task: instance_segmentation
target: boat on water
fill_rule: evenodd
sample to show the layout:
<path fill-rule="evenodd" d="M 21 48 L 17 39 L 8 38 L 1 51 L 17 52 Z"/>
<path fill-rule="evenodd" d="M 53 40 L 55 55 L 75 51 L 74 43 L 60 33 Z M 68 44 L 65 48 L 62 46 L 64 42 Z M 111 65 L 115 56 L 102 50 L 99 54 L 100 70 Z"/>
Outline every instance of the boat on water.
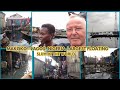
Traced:
<path fill-rule="evenodd" d="M 39 40 L 39 35 L 36 33 L 34 33 L 26 31 L 21 31 L 22 35 L 23 33 L 23 38 L 25 39 L 32 43 L 33 42 L 36 41 L 38 42 Z M 32 42 L 31 42 L 31 41 L 32 41 Z"/>

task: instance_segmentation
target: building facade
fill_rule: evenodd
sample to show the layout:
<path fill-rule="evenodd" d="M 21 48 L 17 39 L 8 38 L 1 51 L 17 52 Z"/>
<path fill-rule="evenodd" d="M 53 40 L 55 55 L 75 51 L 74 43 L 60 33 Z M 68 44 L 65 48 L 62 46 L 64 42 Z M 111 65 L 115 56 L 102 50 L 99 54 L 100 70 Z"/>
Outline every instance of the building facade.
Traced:
<path fill-rule="evenodd" d="M 71 77 L 75 77 L 79 79 L 80 79 L 80 52 L 76 51 L 78 52 L 75 52 L 75 56 L 67 56 L 67 64 L 68 70 L 67 68 L 68 75 L 73 76 Z"/>
<path fill-rule="evenodd" d="M 112 73 L 111 75 L 113 79 L 119 79 L 119 48 L 118 48 L 112 52 L 111 55 L 112 64 L 113 68 L 111 69 Z"/>
<path fill-rule="evenodd" d="M 20 27 L 25 26 L 30 23 L 30 18 L 28 17 L 29 18 L 24 18 L 24 17 L 16 13 L 17 14 L 12 15 L 6 19 L 6 25 L 11 31 L 12 27 L 16 28 Z"/>
<path fill-rule="evenodd" d="M 6 18 L 6 26 L 8 31 L 5 33 L 7 33 L 7 37 L 11 40 L 9 41 L 16 41 L 14 42 L 18 41 L 17 42 L 21 41 L 23 36 L 22 35 L 21 31 L 25 30 L 23 31 L 25 31 L 26 28 L 25 27 L 29 26 L 30 22 L 30 18 L 28 17 L 29 18 L 24 18 L 24 17 L 16 13 L 17 14 L 11 15 L 11 16 Z M 28 29 L 30 29 L 29 27 Z"/>
<path fill-rule="evenodd" d="M 15 64 L 16 66 L 16 62 L 19 58 L 20 60 L 21 66 L 26 62 L 28 61 L 28 55 L 26 53 L 22 53 L 9 51 L 1 50 L 1 63 L 5 61 L 7 62 L 7 68 L 6 66 L 7 70 L 12 71 L 15 67 L 16 69 Z M 19 68 L 20 68 L 20 67 L 19 66 Z"/>
<path fill-rule="evenodd" d="M 0 12 L 0 30 L 1 32 L 0 33 L 3 33 L 4 30 L 3 30 L 5 27 L 5 14 L 2 12 Z"/>

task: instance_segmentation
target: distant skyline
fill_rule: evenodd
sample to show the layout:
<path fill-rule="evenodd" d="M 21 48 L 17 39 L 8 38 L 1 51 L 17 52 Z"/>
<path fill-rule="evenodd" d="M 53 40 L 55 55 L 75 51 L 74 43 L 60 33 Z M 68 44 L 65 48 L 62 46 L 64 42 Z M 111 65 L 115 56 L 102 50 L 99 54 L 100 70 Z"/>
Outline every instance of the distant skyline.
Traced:
<path fill-rule="evenodd" d="M 95 56 L 99 59 L 102 57 L 110 56 L 110 53 L 117 49 L 118 48 L 109 48 L 109 50 L 107 51 L 87 51 L 85 52 L 85 56 L 90 57 L 95 57 Z"/>

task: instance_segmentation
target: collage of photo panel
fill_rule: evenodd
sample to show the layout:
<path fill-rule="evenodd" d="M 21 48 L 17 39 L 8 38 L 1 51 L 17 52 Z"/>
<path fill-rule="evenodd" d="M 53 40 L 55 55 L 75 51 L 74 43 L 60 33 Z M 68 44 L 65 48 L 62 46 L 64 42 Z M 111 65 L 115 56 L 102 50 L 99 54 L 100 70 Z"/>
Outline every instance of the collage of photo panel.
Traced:
<path fill-rule="evenodd" d="M 120 30 L 119 32 L 120 25 L 119 24 L 120 21 L 119 12 L 104 12 L 72 11 L 51 11 L 47 12 L 39 11 L 0 11 L 0 79 L 120 79 L 119 70 L 119 58 L 120 60 L 119 53 L 120 53 L 119 48 L 120 44 L 119 39 Z"/>

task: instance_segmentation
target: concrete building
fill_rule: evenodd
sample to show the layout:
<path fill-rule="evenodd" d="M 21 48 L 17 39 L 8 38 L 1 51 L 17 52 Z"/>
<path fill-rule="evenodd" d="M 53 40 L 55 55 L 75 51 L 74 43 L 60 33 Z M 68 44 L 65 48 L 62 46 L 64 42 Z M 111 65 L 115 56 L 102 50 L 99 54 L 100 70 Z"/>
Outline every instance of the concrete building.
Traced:
<path fill-rule="evenodd" d="M 22 40 L 22 35 L 21 31 L 25 29 L 25 27 L 27 27 L 30 23 L 30 18 L 28 17 L 29 18 L 24 18 L 24 17 L 16 13 L 17 14 L 11 15 L 11 16 L 6 18 L 6 26 L 8 30 L 6 33 L 7 33 L 7 37 L 12 41 L 18 41 Z"/>
<path fill-rule="evenodd" d="M 11 69 L 15 68 L 16 60 L 17 62 L 18 58 L 22 61 L 20 62 L 27 62 L 28 58 L 27 52 L 22 52 L 18 53 L 20 52 L 15 52 L 9 51 L 1 50 L 1 62 L 6 61 L 7 63 L 7 67 L 9 70 L 13 70 Z"/>
<path fill-rule="evenodd" d="M 96 64 L 97 60 L 97 58 L 95 57 L 89 57 L 85 56 L 85 64 Z"/>
<path fill-rule="evenodd" d="M 68 56 L 66 57 L 67 59 L 67 63 L 68 69 L 67 72 L 68 70 L 68 75 L 75 77 L 79 79 L 80 79 L 80 52 L 75 52 L 75 56 Z M 70 50 L 70 52 L 71 52 L 71 51 Z"/>
<path fill-rule="evenodd" d="M 111 65 L 113 66 L 112 70 L 112 74 L 111 75 L 113 79 L 119 79 L 119 48 L 118 48 L 112 52 L 111 55 L 111 61 L 112 59 Z"/>
<path fill-rule="evenodd" d="M 2 12 L 0 12 L 0 33 L 3 33 L 3 29 L 5 28 L 5 14 Z"/>
<path fill-rule="evenodd" d="M 9 18 L 8 16 L 6 20 L 6 26 L 11 30 L 13 25 L 14 29 L 15 28 L 21 27 L 26 25 L 30 23 L 30 18 L 28 18 L 30 17 L 26 18 L 22 16 L 17 13 L 13 15 L 12 14 Z"/>
<path fill-rule="evenodd" d="M 112 62 L 113 64 L 119 61 L 119 49 L 114 50 L 110 55 L 111 55 Z"/>

